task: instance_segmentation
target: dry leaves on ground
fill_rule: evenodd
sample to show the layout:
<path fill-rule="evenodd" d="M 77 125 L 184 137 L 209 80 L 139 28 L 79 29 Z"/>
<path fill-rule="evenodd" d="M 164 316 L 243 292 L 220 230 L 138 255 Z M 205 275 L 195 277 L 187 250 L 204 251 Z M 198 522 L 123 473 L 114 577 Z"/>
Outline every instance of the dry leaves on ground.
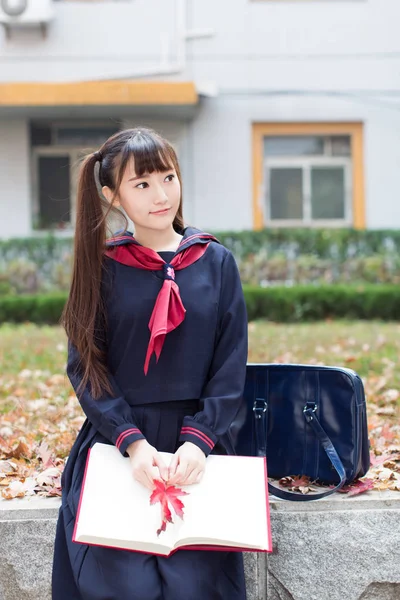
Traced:
<path fill-rule="evenodd" d="M 367 399 L 369 437 L 371 444 L 371 468 L 364 477 L 344 488 L 343 493 L 354 495 L 373 489 L 400 491 L 400 381 L 397 356 L 400 356 L 400 329 L 398 325 L 368 324 L 339 324 L 331 323 L 293 326 L 264 323 L 251 323 L 249 327 L 250 335 L 250 362 L 281 362 L 347 365 L 359 372 L 363 378 Z M 47 496 L 61 496 L 61 476 L 68 453 L 85 418 L 65 372 L 65 362 L 56 357 L 54 365 L 49 365 L 51 355 L 43 335 L 43 346 L 36 344 L 35 360 L 39 360 L 45 351 L 49 352 L 43 360 L 46 368 L 32 370 L 25 367 L 32 359 L 30 348 L 24 349 L 21 364 L 25 365 L 14 373 L 0 373 L 0 495 L 6 499 L 36 495 Z M 321 489 L 306 477 L 294 477 L 299 474 L 288 474 L 281 486 L 308 494 Z M 60 344 L 61 335 L 55 347 L 65 360 L 65 346 Z M 13 330 L 9 347 L 14 351 L 18 341 Z M 22 357 L 13 354 L 13 364 Z M 7 347 L 3 358 L 11 355 Z"/>

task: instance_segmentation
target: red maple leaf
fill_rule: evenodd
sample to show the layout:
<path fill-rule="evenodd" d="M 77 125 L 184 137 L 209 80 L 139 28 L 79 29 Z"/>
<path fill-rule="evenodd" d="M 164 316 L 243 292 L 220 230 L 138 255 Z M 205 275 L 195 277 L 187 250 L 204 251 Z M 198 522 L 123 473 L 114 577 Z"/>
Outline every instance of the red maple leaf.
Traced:
<path fill-rule="evenodd" d="M 169 501 L 176 514 L 183 520 L 184 514 L 183 512 L 184 506 L 183 502 L 178 497 L 182 495 L 187 495 L 188 493 L 174 486 L 168 486 L 166 489 L 166 493 Z"/>
<path fill-rule="evenodd" d="M 367 478 L 363 480 L 359 479 L 349 484 L 344 486 L 340 489 L 338 491 L 342 493 L 346 493 L 350 496 L 356 495 L 373 489 L 374 481 Z"/>
<path fill-rule="evenodd" d="M 160 501 L 161 509 L 161 516 L 162 518 L 160 527 L 157 531 L 157 535 L 166 530 L 167 522 L 173 523 L 171 511 L 169 507 L 169 503 L 180 518 L 183 519 L 183 514 L 184 504 L 179 498 L 179 496 L 188 495 L 188 493 L 172 485 L 168 486 L 165 482 L 158 480 L 154 480 L 155 489 L 153 491 L 150 497 L 150 504 L 152 505 Z"/>

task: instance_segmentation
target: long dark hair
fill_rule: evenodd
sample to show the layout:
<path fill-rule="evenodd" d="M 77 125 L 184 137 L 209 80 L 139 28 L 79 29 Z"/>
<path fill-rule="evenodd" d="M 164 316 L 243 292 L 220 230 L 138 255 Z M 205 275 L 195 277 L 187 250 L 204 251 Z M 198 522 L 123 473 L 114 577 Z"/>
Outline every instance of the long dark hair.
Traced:
<path fill-rule="evenodd" d="M 146 173 L 163 172 L 174 168 L 176 172 L 182 188 L 181 174 L 175 150 L 169 142 L 153 130 L 145 127 L 139 127 L 120 131 L 112 136 L 94 153 L 87 156 L 82 163 L 79 176 L 77 196 L 73 267 L 69 296 L 63 311 L 60 321 L 66 332 L 68 338 L 79 352 L 83 376 L 78 390 L 83 390 L 89 382 L 92 396 L 97 400 L 104 391 L 114 394 L 108 378 L 106 351 L 101 341 L 107 326 L 107 320 L 104 300 L 101 294 L 105 241 L 112 233 L 108 225 L 109 215 L 118 217 L 124 221 L 124 232 L 128 229 L 128 221 L 122 211 L 113 204 L 119 189 L 129 159 L 133 156 L 136 175 L 141 176 Z M 184 227 L 181 192 L 180 205 L 173 223 L 174 230 L 181 232 Z M 102 197 L 99 187 L 107 186 L 114 192 L 111 204 Z M 98 162 L 98 181 L 96 181 L 96 172 Z"/>

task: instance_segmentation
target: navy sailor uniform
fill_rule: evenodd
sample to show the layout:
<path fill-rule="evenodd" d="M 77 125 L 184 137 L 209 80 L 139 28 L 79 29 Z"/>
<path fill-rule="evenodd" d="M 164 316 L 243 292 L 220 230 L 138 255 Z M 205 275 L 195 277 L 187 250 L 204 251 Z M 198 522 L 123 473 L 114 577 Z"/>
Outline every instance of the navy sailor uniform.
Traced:
<path fill-rule="evenodd" d="M 101 289 L 107 315 L 107 327 L 98 326 L 97 342 L 107 349 L 109 378 L 115 396 L 104 393 L 97 401 L 90 394 L 90 382 L 78 397 L 86 418 L 70 452 L 62 477 L 62 503 L 58 519 L 53 561 L 52 600 L 213 600 L 246 600 L 242 553 L 238 552 L 181 550 L 168 557 L 73 543 L 72 538 L 88 449 L 98 442 L 114 444 L 125 457 L 127 447 L 134 441 L 144 438 L 159 451 L 174 452 L 185 440 L 196 444 L 207 455 L 213 453 L 234 454 L 231 428 L 241 410 L 247 358 L 247 317 L 239 273 L 232 253 L 215 239 L 210 240 L 199 230 L 187 226 L 177 252 L 159 252 L 161 257 L 169 266 L 176 254 L 195 244 L 208 244 L 206 251 L 197 261 L 173 273 L 185 311 L 184 320 L 166 335 L 159 358 L 152 354 L 146 375 L 143 368 L 150 336 L 149 322 L 157 296 L 169 270 L 147 270 L 126 265 L 105 255 L 103 263 Z M 75 392 L 81 380 L 79 353 L 68 339 L 67 373 Z M 108 248 L 137 243 L 130 231 L 108 241 Z"/>

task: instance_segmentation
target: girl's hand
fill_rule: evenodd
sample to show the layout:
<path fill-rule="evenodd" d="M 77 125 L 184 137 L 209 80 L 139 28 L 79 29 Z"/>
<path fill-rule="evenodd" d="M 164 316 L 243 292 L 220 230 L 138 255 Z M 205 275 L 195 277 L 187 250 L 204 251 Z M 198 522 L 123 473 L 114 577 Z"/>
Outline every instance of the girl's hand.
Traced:
<path fill-rule="evenodd" d="M 205 469 L 206 457 L 203 451 L 196 445 L 190 442 L 185 442 L 175 453 L 170 464 L 168 472 L 169 471 L 168 484 L 188 485 L 198 483 L 201 479 Z"/>
<path fill-rule="evenodd" d="M 136 480 L 146 487 L 152 490 L 154 489 L 154 480 L 160 478 L 167 482 L 168 476 L 168 468 L 155 448 L 148 443 L 144 438 L 129 445 L 127 451 L 130 457 L 130 461 L 133 475 Z"/>

